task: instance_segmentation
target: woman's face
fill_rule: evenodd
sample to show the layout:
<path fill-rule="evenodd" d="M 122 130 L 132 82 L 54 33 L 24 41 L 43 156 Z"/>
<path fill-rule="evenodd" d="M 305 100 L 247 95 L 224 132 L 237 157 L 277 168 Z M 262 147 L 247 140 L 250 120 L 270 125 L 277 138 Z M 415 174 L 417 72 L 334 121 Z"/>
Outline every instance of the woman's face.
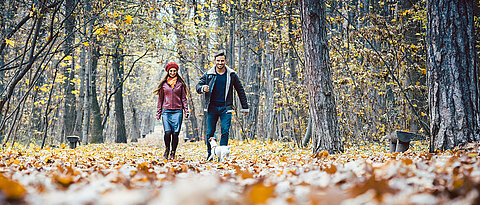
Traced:
<path fill-rule="evenodd" d="M 174 77 L 177 75 L 177 69 L 175 68 L 170 68 L 168 72 L 169 76 L 173 78 Z"/>

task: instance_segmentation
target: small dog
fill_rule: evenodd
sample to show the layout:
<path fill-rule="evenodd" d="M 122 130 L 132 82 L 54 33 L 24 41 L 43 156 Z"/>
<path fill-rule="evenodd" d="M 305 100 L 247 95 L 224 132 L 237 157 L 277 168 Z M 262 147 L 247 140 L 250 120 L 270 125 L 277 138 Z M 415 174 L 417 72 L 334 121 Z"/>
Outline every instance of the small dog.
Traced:
<path fill-rule="evenodd" d="M 232 146 L 219 146 L 216 141 L 215 137 L 211 137 L 209 140 L 209 142 L 211 146 L 211 153 L 212 153 L 208 159 L 206 160 L 209 161 L 214 157 L 218 157 L 220 162 L 224 160 L 224 159 L 228 159 L 230 154 L 230 147 Z"/>

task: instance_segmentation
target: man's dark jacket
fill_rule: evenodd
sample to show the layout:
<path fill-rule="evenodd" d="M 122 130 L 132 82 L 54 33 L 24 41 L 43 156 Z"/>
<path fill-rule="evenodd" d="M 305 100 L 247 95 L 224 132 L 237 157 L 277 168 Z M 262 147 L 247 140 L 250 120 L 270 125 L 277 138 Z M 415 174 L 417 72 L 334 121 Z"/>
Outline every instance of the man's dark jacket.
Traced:
<path fill-rule="evenodd" d="M 227 112 L 233 112 L 233 91 L 232 86 L 237 91 L 242 107 L 241 112 L 249 112 L 248 105 L 246 95 L 243 87 L 236 72 L 232 68 L 231 70 L 228 66 L 224 66 L 226 67 L 226 72 L 227 76 L 225 92 L 226 93 L 225 98 L 225 105 L 227 108 Z M 196 91 L 200 94 L 204 93 L 205 97 L 205 104 L 204 111 L 207 111 L 210 103 L 211 93 L 215 84 L 216 77 L 216 73 L 215 66 L 214 66 L 206 72 L 200 79 L 199 83 L 196 86 Z M 209 86 L 209 92 L 203 92 L 203 87 L 207 85 Z"/>

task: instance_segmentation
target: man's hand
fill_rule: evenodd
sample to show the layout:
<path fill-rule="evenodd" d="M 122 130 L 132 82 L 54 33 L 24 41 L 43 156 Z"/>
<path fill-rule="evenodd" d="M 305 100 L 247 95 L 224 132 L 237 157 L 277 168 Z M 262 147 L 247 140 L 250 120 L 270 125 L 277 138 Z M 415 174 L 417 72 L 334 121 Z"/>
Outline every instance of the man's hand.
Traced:
<path fill-rule="evenodd" d="M 209 87 L 210 86 L 207 85 L 203 86 L 203 92 L 209 92 Z"/>

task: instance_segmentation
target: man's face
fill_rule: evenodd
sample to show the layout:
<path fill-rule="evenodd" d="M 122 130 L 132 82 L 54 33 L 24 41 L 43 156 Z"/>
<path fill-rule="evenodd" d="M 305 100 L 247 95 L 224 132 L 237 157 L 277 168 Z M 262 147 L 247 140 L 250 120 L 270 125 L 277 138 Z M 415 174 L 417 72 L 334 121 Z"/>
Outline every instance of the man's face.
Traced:
<path fill-rule="evenodd" d="M 217 68 L 222 69 L 224 68 L 225 64 L 225 56 L 217 56 L 215 59 L 215 63 Z"/>

